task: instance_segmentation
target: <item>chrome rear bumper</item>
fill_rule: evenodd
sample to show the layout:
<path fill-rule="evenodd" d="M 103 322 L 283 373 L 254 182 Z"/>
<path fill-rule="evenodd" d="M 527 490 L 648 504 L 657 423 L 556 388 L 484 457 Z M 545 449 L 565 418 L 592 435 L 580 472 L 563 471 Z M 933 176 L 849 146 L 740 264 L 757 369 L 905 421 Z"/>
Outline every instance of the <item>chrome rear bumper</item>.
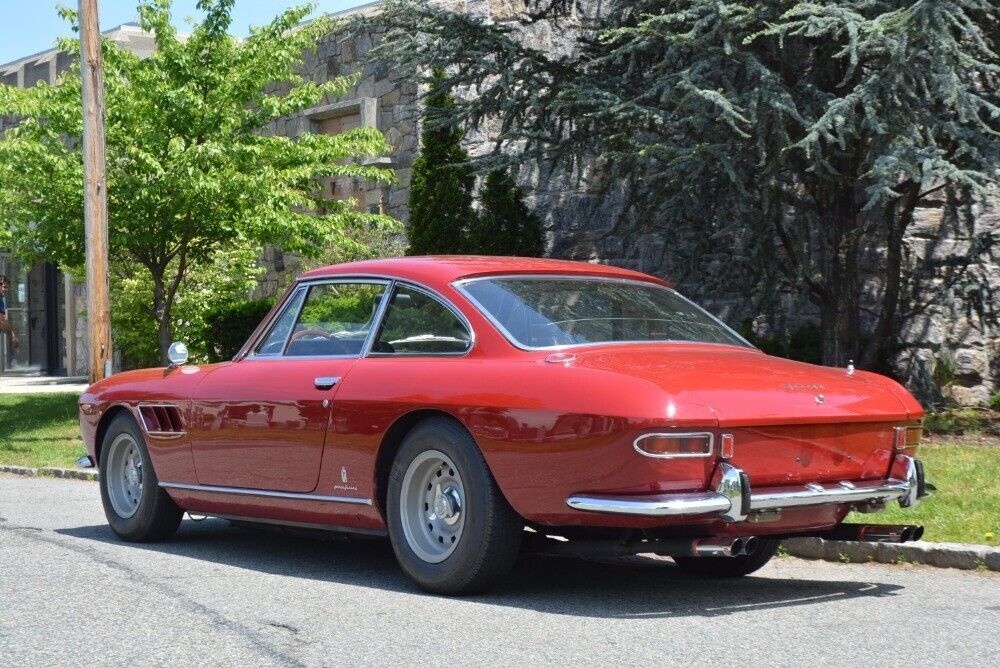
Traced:
<path fill-rule="evenodd" d="M 822 505 L 879 503 L 897 499 L 902 507 L 914 507 L 927 495 L 922 464 L 915 458 L 905 455 L 896 455 L 889 478 L 884 480 L 841 481 L 837 483 L 808 483 L 804 485 L 773 487 L 751 490 L 748 477 L 743 471 L 725 462 L 719 464 L 713 479 L 714 491 L 686 493 L 643 495 L 615 495 L 581 494 L 570 496 L 565 502 L 572 508 L 582 511 L 654 517 L 672 517 L 697 516 L 713 514 L 732 522 L 745 520 L 751 512 L 779 510 L 783 508 Z"/>

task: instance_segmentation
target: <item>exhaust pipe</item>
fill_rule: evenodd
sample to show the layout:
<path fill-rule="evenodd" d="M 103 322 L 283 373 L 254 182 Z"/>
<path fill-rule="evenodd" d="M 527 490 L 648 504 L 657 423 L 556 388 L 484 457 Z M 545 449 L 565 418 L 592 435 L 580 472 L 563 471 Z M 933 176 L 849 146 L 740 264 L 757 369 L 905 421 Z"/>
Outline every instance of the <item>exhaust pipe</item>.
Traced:
<path fill-rule="evenodd" d="M 679 538 L 660 538 L 630 542 L 616 542 L 608 540 L 597 540 L 589 539 L 556 541 L 543 536 L 528 548 L 538 553 L 587 557 L 620 557 L 646 553 L 672 557 L 734 557 L 752 554 L 758 547 L 758 538 L 751 536 L 739 537 Z"/>
<path fill-rule="evenodd" d="M 833 529 L 815 534 L 814 535 L 829 540 L 895 543 L 902 543 L 920 540 L 924 532 L 924 527 L 919 525 L 888 525 L 866 524 L 842 524 Z"/>
<path fill-rule="evenodd" d="M 691 556 L 716 557 L 730 557 L 742 554 L 744 547 L 744 538 L 737 538 L 715 539 L 697 539 L 692 542 Z"/>
<path fill-rule="evenodd" d="M 649 551 L 661 556 L 733 557 L 751 553 L 756 549 L 757 541 L 755 537 L 725 537 L 723 538 L 674 539 L 662 539 L 655 541 Z"/>

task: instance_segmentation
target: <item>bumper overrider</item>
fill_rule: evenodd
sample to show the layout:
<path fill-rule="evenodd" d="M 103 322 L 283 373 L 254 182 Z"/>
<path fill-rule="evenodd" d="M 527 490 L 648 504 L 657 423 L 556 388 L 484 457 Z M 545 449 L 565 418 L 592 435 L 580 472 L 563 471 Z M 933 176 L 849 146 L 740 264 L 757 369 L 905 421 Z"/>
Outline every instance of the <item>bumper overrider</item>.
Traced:
<path fill-rule="evenodd" d="M 643 495 L 599 494 L 575 494 L 566 499 L 567 506 L 581 511 L 651 517 L 675 517 L 715 515 L 729 522 L 741 522 L 752 514 L 779 511 L 784 508 L 838 504 L 850 504 L 860 509 L 879 509 L 890 500 L 898 500 L 901 507 L 914 507 L 929 494 L 922 463 L 914 457 L 896 454 L 888 478 L 883 480 L 861 480 L 820 483 L 813 482 L 798 486 L 765 487 L 752 490 L 747 473 L 724 461 L 718 464 L 712 480 L 713 491 Z"/>

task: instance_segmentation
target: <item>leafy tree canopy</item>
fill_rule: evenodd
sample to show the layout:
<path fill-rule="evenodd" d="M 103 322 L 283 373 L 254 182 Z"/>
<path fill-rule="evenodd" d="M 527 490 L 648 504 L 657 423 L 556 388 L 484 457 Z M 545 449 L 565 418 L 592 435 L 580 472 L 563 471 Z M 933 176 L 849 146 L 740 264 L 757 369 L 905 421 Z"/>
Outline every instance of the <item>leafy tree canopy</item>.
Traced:
<path fill-rule="evenodd" d="M 172 337 L 172 312 L 178 292 L 189 270 L 209 267 L 222 252 L 274 243 L 287 251 L 314 255 L 331 246 L 363 251 L 358 233 L 394 225 L 390 219 L 357 211 L 351 202 L 319 201 L 318 177 L 344 176 L 383 181 L 391 178 L 390 171 L 362 164 L 354 158 L 383 154 L 389 148 L 378 130 L 360 128 L 334 136 L 306 133 L 292 139 L 268 133 L 270 122 L 335 98 L 352 86 L 353 78 L 337 78 L 317 84 L 297 72 L 303 54 L 333 28 L 326 18 L 300 25 L 310 6 L 287 10 L 242 41 L 229 35 L 233 0 L 200 0 L 197 6 L 207 14 L 185 37 L 178 34 L 170 20 L 171 0 L 150 0 L 138 6 L 140 27 L 155 34 L 156 51 L 145 59 L 104 40 L 109 241 L 113 272 L 150 290 L 142 301 L 157 323 L 159 356 L 163 360 Z M 42 83 L 26 89 L 0 85 L 0 113 L 21 120 L 0 139 L 0 211 L 8 227 L 2 243 L 30 261 L 47 260 L 73 270 L 84 262 L 81 143 L 82 121 L 78 40 L 64 40 L 60 45 L 77 60 L 54 87 Z M 74 13 L 62 11 L 75 24 Z M 138 266 L 147 276 L 134 276 Z"/>
<path fill-rule="evenodd" d="M 737 285 L 774 287 L 780 283 L 798 289 L 820 309 L 824 363 L 843 364 L 850 357 L 867 366 L 883 366 L 893 334 L 909 315 L 903 296 L 914 281 L 901 241 L 917 206 L 943 189 L 963 201 L 995 191 L 1000 153 L 1000 12 L 991 0 L 854 0 L 733 2 L 712 0 L 610 0 L 524 0 L 519 15 L 500 24 L 416 0 L 390 0 L 379 19 L 387 34 L 373 57 L 387 59 L 416 73 L 443 68 L 438 89 L 464 92 L 439 122 L 489 128 L 502 148 L 483 163 L 483 169 L 530 159 L 571 172 L 600 158 L 614 177 L 606 182 L 631 186 L 635 204 L 630 221 L 640 231 L 656 230 L 696 253 L 691 284 L 708 284 L 708 266 Z M 578 35 L 574 44 L 555 49 L 535 47 L 536 25 L 543 18 Z M 862 295 L 874 297 L 878 307 L 870 317 L 863 312 Z M 875 284 L 863 284 L 861 267 L 876 267 Z"/>

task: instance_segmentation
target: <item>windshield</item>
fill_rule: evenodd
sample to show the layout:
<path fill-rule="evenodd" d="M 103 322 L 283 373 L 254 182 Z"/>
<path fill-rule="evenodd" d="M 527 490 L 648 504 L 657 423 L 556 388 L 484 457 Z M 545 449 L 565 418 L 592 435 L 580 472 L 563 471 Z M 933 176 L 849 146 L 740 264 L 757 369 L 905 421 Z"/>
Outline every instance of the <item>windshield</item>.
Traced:
<path fill-rule="evenodd" d="M 674 341 L 715 343 L 750 347 L 747 342 L 718 320 L 671 289 L 650 283 L 613 279 L 573 277 L 518 276 L 469 280 L 460 286 L 516 345 L 525 348 L 538 348 L 597 343 Z"/>

